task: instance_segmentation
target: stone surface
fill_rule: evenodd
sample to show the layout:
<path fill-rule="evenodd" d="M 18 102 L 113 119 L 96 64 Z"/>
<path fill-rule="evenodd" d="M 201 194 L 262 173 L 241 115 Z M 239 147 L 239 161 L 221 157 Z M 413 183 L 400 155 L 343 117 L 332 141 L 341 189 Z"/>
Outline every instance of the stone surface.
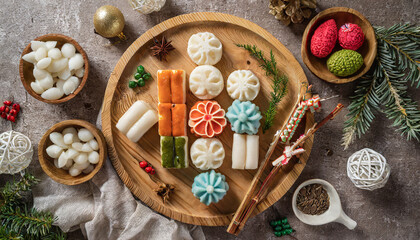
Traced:
<path fill-rule="evenodd" d="M 147 15 L 142 15 L 132 10 L 127 1 L 86 1 L 23 0 L 19 1 L 1 1 L 0 10 L 0 50 L 2 54 L 0 61 L 0 99 L 13 99 L 21 104 L 23 109 L 16 124 L 0 120 L 0 131 L 13 129 L 28 135 L 34 143 L 38 142 L 45 131 L 55 123 L 67 119 L 83 119 L 93 123 L 99 112 L 108 77 L 122 53 L 133 41 L 148 29 L 169 18 L 181 14 L 200 11 L 211 11 L 228 13 L 248 19 L 266 29 L 276 37 L 291 51 L 301 64 L 310 82 L 321 96 L 340 96 L 323 103 L 324 111 L 317 115 L 317 120 L 322 117 L 339 102 L 347 105 L 357 83 L 338 85 L 327 83 L 314 76 L 302 62 L 300 51 L 301 38 L 307 22 L 287 27 L 268 13 L 268 0 L 195 0 L 169 0 L 160 12 Z M 418 239 L 420 234 L 419 224 L 420 216 L 419 204 L 420 152 L 420 143 L 413 141 L 407 141 L 390 126 L 391 122 L 380 113 L 372 126 L 373 130 L 355 143 L 345 152 L 340 145 L 342 127 L 347 110 L 317 133 L 309 162 L 296 183 L 283 198 L 263 213 L 251 219 L 238 239 L 275 239 L 268 221 L 284 216 L 288 217 L 291 225 L 297 232 L 292 234 L 299 239 Z M 80 43 L 89 56 L 91 67 L 90 75 L 87 84 L 77 97 L 66 103 L 58 105 L 51 105 L 40 102 L 27 94 L 20 81 L 18 70 L 18 62 L 23 49 L 33 38 L 48 33 L 60 33 L 70 36 Z M 294 215 L 291 208 L 291 199 L 293 191 L 301 182 L 312 178 L 319 178 L 327 180 L 335 186 L 341 198 L 343 207 L 349 216 L 358 222 L 358 227 L 352 232 L 341 225 L 336 223 L 316 227 L 303 224 Z M 351 7 L 361 12 L 375 25 L 389 26 L 395 23 L 408 21 L 416 23 L 420 16 L 418 10 L 420 5 L 418 0 L 393 1 L 389 0 L 379 1 L 350 0 L 340 1 L 324 1 L 320 0 L 317 11 L 336 6 Z M 351 154 L 364 147 L 369 147 L 383 154 L 387 159 L 392 169 L 390 179 L 384 188 L 372 192 L 356 189 L 346 175 L 346 161 Z M 97 8 L 106 4 L 112 4 L 121 9 L 127 23 L 125 32 L 129 38 L 128 42 L 114 46 L 110 45 L 108 40 L 94 34 L 92 19 Z M 202 227 L 208 239 L 231 239 L 235 238 L 225 232 L 226 227 Z M 78 239 L 82 236 L 80 232 L 71 234 L 69 239 Z M 416 100 L 420 100 L 419 90 L 413 90 L 412 94 L 417 94 Z M 0 176 L 0 183 L 4 182 L 7 176 Z M 327 150 L 332 150 L 333 156 L 327 156 Z M 32 164 L 39 164 L 35 158 Z"/>

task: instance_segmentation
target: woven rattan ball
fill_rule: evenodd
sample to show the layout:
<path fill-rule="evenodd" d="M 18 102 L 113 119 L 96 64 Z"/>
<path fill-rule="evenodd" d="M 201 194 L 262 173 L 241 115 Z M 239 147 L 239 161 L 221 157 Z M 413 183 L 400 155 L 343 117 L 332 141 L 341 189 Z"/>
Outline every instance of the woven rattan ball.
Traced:
<path fill-rule="evenodd" d="M 32 160 L 33 150 L 31 142 L 29 138 L 21 133 L 12 130 L 0 134 L 0 174 L 14 174 L 27 168 L 31 161 Z"/>
<path fill-rule="evenodd" d="M 166 1 L 167 0 L 129 0 L 130 3 L 134 10 L 135 10 L 143 14 L 149 14 L 153 12 L 158 11 L 163 7 Z"/>
<path fill-rule="evenodd" d="M 376 189 L 381 188 L 386 184 L 390 175 L 390 168 L 383 156 L 375 151 L 368 148 L 365 148 L 361 150 L 356 152 L 349 157 L 347 164 L 347 174 L 356 187 L 362 189 L 371 190 L 371 191 Z"/>

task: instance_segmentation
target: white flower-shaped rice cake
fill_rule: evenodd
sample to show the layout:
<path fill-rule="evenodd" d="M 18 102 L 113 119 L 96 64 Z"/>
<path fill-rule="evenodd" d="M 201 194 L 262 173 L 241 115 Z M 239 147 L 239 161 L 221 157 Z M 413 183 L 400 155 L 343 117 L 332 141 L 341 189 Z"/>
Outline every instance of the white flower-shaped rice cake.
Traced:
<path fill-rule="evenodd" d="M 221 166 L 225 157 L 225 153 L 222 142 L 215 138 L 200 138 L 195 141 L 191 147 L 190 151 L 191 159 L 194 165 L 198 168 L 202 170 L 216 169 Z"/>
<path fill-rule="evenodd" d="M 187 50 L 190 57 L 197 65 L 213 65 L 219 62 L 222 56 L 222 45 L 220 41 L 213 33 L 205 32 L 201 32 L 191 36 L 188 42 L 188 46 Z"/>
<path fill-rule="evenodd" d="M 204 66 L 199 66 L 194 69 L 191 73 L 189 79 L 189 84 L 190 90 L 194 95 L 200 99 L 211 99 L 219 95 L 222 91 L 224 87 L 224 82 L 223 77 L 220 71 L 216 68 L 212 66 L 208 65 L 202 65 Z"/>
<path fill-rule="evenodd" d="M 260 90 L 260 83 L 258 78 L 254 75 L 252 71 L 248 70 L 236 70 L 229 75 L 227 82 L 227 91 L 229 95 L 232 99 L 237 99 L 241 101 L 250 101 L 254 100 L 257 96 Z"/>

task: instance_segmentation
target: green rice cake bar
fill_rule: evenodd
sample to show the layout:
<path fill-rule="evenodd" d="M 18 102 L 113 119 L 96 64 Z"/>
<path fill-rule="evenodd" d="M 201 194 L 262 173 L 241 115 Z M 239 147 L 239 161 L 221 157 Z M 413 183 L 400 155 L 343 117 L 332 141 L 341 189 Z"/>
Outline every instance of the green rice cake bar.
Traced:
<path fill-rule="evenodd" d="M 174 137 L 175 148 L 174 165 L 175 168 L 187 168 L 188 166 L 188 137 L 186 136 L 180 136 L 178 137 Z"/>
<path fill-rule="evenodd" d="M 161 136 L 160 139 L 160 145 L 161 159 L 161 163 L 162 167 L 167 168 L 173 168 L 174 166 L 174 140 L 172 136 Z"/>

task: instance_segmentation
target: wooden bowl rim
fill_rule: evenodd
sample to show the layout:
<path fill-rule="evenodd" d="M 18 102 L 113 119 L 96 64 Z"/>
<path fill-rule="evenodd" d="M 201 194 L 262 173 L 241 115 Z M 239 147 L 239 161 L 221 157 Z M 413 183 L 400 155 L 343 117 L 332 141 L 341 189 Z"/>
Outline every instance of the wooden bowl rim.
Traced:
<path fill-rule="evenodd" d="M 332 7 L 320 12 L 310 21 L 305 29 L 302 39 L 301 52 L 302 59 L 305 64 L 309 69 L 314 74 L 321 79 L 331 83 L 340 84 L 351 82 L 359 78 L 365 74 L 371 67 L 375 58 L 375 57 L 368 59 L 363 70 L 356 75 L 351 75 L 347 78 L 343 78 L 336 76 L 331 76 L 331 78 L 325 78 L 319 74 L 319 72 L 312 64 L 308 57 L 309 53 L 307 51 L 308 35 L 313 26 L 318 20 L 322 20 L 324 17 L 333 13 L 344 12 L 351 14 L 365 22 L 367 26 L 367 31 L 372 32 L 374 36 L 374 30 L 371 24 L 366 17 L 356 10 L 351 8 L 343 7 Z M 369 49 L 369 52 L 372 52 L 373 56 L 376 56 L 377 50 L 377 42 L 376 38 L 372 39 L 373 43 L 373 49 Z"/>
<path fill-rule="evenodd" d="M 29 84 L 25 80 L 23 69 L 24 61 L 22 57 L 26 54 L 31 50 L 31 43 L 28 44 L 24 49 L 20 57 L 19 70 L 21 81 L 24 87 L 29 94 L 33 97 L 40 101 L 51 104 L 57 104 L 69 101 L 77 95 L 81 91 L 85 84 L 87 80 L 89 73 L 89 62 L 88 57 L 86 53 L 80 45 L 75 40 L 70 37 L 60 34 L 53 33 L 49 34 L 46 34 L 38 37 L 31 41 L 44 41 L 45 38 L 54 37 L 59 38 L 64 42 L 73 44 L 78 52 L 81 54 L 84 60 L 85 72 L 83 77 L 79 85 L 74 92 L 66 96 L 56 100 L 48 100 L 41 97 L 42 96 L 33 91 Z"/>
<path fill-rule="evenodd" d="M 102 167 L 104 163 L 105 159 L 107 155 L 107 147 L 104 136 L 98 128 L 92 124 L 88 122 L 83 120 L 74 119 L 72 120 L 67 120 L 59 122 L 55 124 L 45 132 L 38 145 L 38 156 L 40 164 L 44 172 L 55 181 L 62 184 L 69 185 L 77 185 L 85 182 L 93 178 L 93 177 Z M 88 174 L 76 176 L 73 180 L 68 180 L 60 178 L 46 165 L 46 162 L 51 160 L 44 158 L 44 153 L 47 147 L 46 144 L 50 134 L 60 127 L 69 127 L 74 126 L 83 128 L 87 128 L 90 132 L 91 131 L 98 143 L 99 147 L 99 161 L 92 172 Z"/>

